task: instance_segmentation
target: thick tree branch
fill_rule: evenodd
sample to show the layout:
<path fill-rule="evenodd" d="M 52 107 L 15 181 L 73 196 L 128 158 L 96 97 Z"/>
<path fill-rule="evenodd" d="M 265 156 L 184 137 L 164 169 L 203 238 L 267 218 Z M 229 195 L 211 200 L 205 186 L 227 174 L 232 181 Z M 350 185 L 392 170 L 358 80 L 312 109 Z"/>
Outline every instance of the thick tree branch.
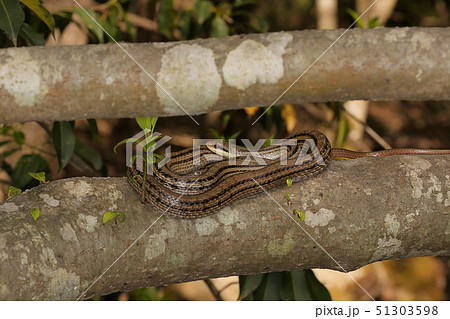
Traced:
<path fill-rule="evenodd" d="M 450 245 L 450 165 L 449 156 L 394 156 L 344 161 L 333 161 L 325 172 L 314 178 L 270 191 L 270 195 L 281 205 L 282 209 L 265 193 L 235 202 L 210 217 L 194 220 L 173 219 L 167 216 L 160 217 L 149 204 L 140 204 L 138 196 L 123 178 L 76 178 L 54 181 L 13 197 L 0 205 L 0 299 L 76 299 L 138 238 L 137 243 L 104 274 L 82 297 L 87 297 L 136 288 L 213 277 L 308 268 L 328 268 L 342 270 L 321 248 L 322 247 L 348 271 L 378 260 L 422 256 L 448 256 Z M 102 215 L 108 211 L 123 211 L 127 217 L 123 224 L 113 221 L 102 226 Z M 292 213 L 295 208 L 305 213 L 305 220 L 300 222 Z M 29 211 L 37 207 L 42 215 L 34 222 Z M 285 192 L 292 193 L 290 207 L 283 196 Z M 314 241 L 301 229 L 299 225 L 312 237 Z"/>
<path fill-rule="evenodd" d="M 128 56 L 115 44 L 82 46 L 13 48 L 0 50 L 0 123 L 40 120 L 63 120 L 93 118 L 116 118 L 146 116 L 164 116 L 185 115 L 184 111 Z M 303 31 L 244 35 L 221 38 L 167 43 L 122 44 L 125 50 L 180 103 L 187 112 L 193 115 L 218 110 L 235 109 L 255 105 L 271 105 L 345 30 Z M 374 100 L 450 100 L 450 61 L 447 56 L 450 51 L 450 28 L 379 28 L 368 30 L 354 29 L 349 31 L 294 85 L 276 103 L 291 103 L 369 99 Z"/>

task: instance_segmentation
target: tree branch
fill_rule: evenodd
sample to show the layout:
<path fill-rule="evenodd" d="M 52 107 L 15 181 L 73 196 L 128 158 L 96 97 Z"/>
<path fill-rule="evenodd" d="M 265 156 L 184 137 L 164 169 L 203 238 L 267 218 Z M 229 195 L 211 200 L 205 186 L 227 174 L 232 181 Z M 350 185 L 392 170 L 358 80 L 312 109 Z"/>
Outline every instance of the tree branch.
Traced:
<path fill-rule="evenodd" d="M 244 35 L 220 38 L 167 43 L 121 44 L 128 53 L 179 102 L 187 112 L 192 115 L 218 110 L 238 109 L 249 106 L 291 103 L 369 99 L 374 100 L 450 100 L 450 61 L 446 55 L 450 50 L 450 28 L 378 28 L 369 30 L 351 29 L 325 53 L 285 95 L 276 100 L 345 30 L 314 30 Z M 93 118 L 118 118 L 144 116 L 173 116 L 186 114 L 152 79 L 115 44 L 85 46 L 8 48 L 0 50 L 0 73 L 2 77 L 0 88 L 0 123 L 20 122 L 34 120 L 67 120 Z"/>
<path fill-rule="evenodd" d="M 450 256 L 450 199 L 449 156 L 394 156 L 343 161 L 332 161 L 325 172 L 314 178 L 271 190 L 270 195 L 281 205 L 282 209 L 267 194 L 263 193 L 233 203 L 212 216 L 194 220 L 177 219 L 157 214 L 149 204 L 143 205 L 125 178 L 76 178 L 60 180 L 45 184 L 11 198 L 0 204 L 0 299 L 39 299 L 72 300 L 137 288 L 216 277 L 309 268 L 326 268 L 343 270 L 322 250 L 322 246 L 347 272 L 374 261 L 419 256 Z M 108 211 L 122 211 L 128 217 L 123 225 L 114 220 L 102 226 L 102 215 Z M 305 220 L 300 222 L 292 213 L 295 208 L 305 213 Z M 34 222 L 29 212 L 37 207 L 42 215 Z M 291 192 L 290 207 L 282 195 Z M 116 260 L 138 238 L 137 242 L 121 258 Z M 95 281 L 107 269 L 103 277 Z M 85 294 L 81 294 L 94 282 Z"/>

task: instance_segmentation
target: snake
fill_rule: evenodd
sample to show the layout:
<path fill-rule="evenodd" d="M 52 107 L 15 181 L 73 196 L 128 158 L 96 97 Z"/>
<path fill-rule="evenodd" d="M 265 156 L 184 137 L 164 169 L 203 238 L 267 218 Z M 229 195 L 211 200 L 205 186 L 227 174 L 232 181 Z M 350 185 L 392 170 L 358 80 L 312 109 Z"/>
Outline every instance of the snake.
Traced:
<path fill-rule="evenodd" d="M 154 163 L 153 174 L 146 175 L 145 190 L 145 200 L 160 212 L 174 217 L 185 218 L 201 218 L 212 214 L 234 201 L 244 198 L 281 185 L 289 178 L 295 182 L 316 176 L 325 170 L 332 158 L 355 159 L 365 157 L 374 157 L 400 155 L 437 155 L 450 154 L 450 150 L 399 148 L 370 152 L 358 152 L 341 148 L 332 148 L 329 140 L 322 132 L 314 130 L 301 132 L 257 151 L 253 151 L 239 146 L 232 148 L 228 142 L 209 142 L 197 149 L 189 148 L 172 154 L 169 161 L 159 169 Z M 143 174 L 134 164 L 127 168 L 127 180 L 135 191 L 142 193 Z"/>

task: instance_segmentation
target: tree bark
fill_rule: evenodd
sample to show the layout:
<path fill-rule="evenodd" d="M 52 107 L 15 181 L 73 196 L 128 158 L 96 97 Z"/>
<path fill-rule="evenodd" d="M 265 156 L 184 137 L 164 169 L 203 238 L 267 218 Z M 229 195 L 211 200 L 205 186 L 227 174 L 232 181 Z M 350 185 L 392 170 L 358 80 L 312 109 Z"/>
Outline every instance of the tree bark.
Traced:
<path fill-rule="evenodd" d="M 369 30 L 351 29 L 308 70 L 311 65 L 343 34 L 344 30 L 314 30 L 243 35 L 222 38 L 162 43 L 120 44 L 146 70 L 147 74 L 116 44 L 58 47 L 11 48 L 0 50 L 0 123 L 46 120 L 67 120 L 93 118 L 117 118 L 147 116 L 171 116 L 189 114 L 194 115 L 217 110 L 239 109 L 247 106 L 289 103 L 355 100 L 450 100 L 450 60 L 447 55 L 450 50 L 450 28 L 379 28 Z M 278 100 L 276 99 L 307 70 L 306 74 Z M 164 90 L 157 86 L 150 76 L 160 83 Z M 164 91 L 165 89 L 179 104 L 175 103 Z"/>
<path fill-rule="evenodd" d="M 149 204 L 143 205 L 125 178 L 74 178 L 55 181 L 17 195 L 0 204 L 0 299 L 73 300 L 136 288 L 225 276 L 310 268 L 326 268 L 349 271 L 379 260 L 423 256 L 450 256 L 450 156 L 393 156 L 387 157 L 331 162 L 325 172 L 313 178 L 269 191 L 233 203 L 212 216 L 194 220 L 177 219 L 157 214 Z M 103 226 L 101 217 L 108 211 L 125 212 L 127 219 L 123 224 L 113 220 Z M 40 216 L 35 222 L 29 212 L 35 208 L 40 208 Z M 305 215 L 304 222 L 294 216 L 293 210 L 301 210 Z M 290 206 L 284 196 L 286 192 L 292 193 Z M 139 238 L 137 242 L 119 259 L 123 252 Z M 340 264 L 334 263 L 327 252 Z"/>

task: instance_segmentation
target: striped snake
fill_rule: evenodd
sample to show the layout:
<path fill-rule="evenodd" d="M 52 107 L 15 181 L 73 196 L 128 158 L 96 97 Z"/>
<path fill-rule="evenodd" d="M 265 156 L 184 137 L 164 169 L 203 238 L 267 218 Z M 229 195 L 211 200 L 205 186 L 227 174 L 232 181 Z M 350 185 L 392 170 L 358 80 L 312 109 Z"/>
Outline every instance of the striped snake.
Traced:
<path fill-rule="evenodd" d="M 147 175 L 145 190 L 145 198 L 159 211 L 179 218 L 198 218 L 212 214 L 231 202 L 260 192 L 282 184 L 290 177 L 295 182 L 318 174 L 324 170 L 332 157 L 352 159 L 366 157 L 417 154 L 429 155 L 450 154 L 450 150 L 425 150 L 404 148 L 400 149 L 392 149 L 373 152 L 356 152 L 345 149 L 331 148 L 330 142 L 324 134 L 318 131 L 311 130 L 302 132 L 256 152 L 252 152 L 244 148 L 238 147 L 232 149 L 228 143 L 209 143 L 205 146 L 201 146 L 197 154 L 197 164 L 193 159 L 195 152 L 191 148 L 172 154 L 170 160 L 159 169 L 154 165 L 152 174 Z M 133 165 L 127 169 L 127 178 L 130 184 L 138 193 L 142 193 L 143 174 Z"/>

